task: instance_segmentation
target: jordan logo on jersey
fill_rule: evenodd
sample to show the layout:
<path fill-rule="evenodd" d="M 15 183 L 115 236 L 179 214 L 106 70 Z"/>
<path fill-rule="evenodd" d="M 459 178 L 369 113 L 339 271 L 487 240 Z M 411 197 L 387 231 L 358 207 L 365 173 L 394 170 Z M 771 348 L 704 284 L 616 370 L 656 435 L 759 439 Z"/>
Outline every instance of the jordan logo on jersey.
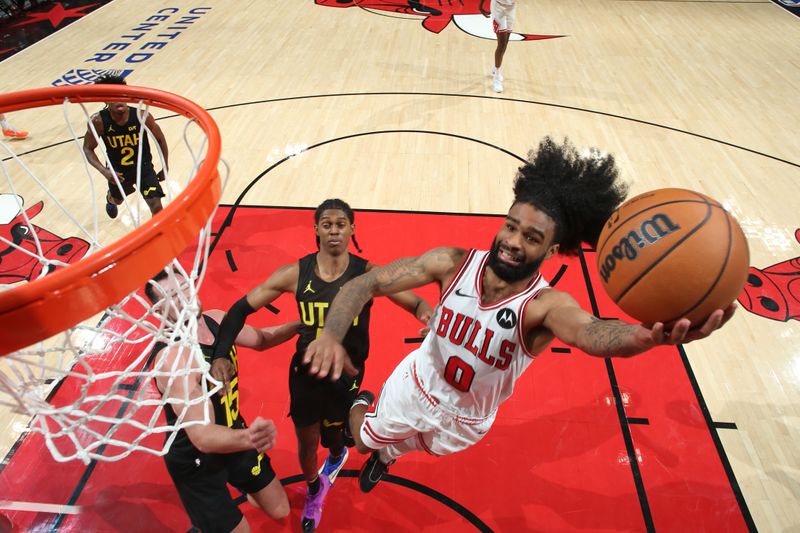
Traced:
<path fill-rule="evenodd" d="M 307 292 L 315 293 L 315 292 L 312 287 L 312 282 L 313 281 L 309 280 L 307 285 L 304 290 L 303 293 L 304 294 Z"/>
<path fill-rule="evenodd" d="M 487 365 L 493 366 L 501 370 L 506 370 L 509 366 L 513 354 L 517 347 L 516 343 L 506 339 L 502 340 L 498 353 L 494 355 L 489 353 L 489 347 L 496 332 L 489 327 L 485 327 L 477 320 L 461 313 L 457 313 L 443 305 L 436 331 L 437 335 L 448 340 L 456 346 L 462 346 Z M 516 316 L 510 309 L 504 309 L 499 312 L 507 311 L 511 314 L 505 320 L 513 320 L 516 324 Z"/>

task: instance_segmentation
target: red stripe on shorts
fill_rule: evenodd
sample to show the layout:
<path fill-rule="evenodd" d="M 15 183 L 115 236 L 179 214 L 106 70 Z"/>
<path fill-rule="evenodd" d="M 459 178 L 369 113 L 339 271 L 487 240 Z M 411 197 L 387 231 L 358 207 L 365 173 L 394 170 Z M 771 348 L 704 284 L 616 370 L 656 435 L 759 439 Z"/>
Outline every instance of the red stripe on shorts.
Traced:
<path fill-rule="evenodd" d="M 401 442 L 406 439 L 393 439 L 385 437 L 379 436 L 370 426 L 368 421 L 365 421 L 364 426 L 365 431 L 371 439 L 378 443 L 387 445 L 396 443 Z"/>

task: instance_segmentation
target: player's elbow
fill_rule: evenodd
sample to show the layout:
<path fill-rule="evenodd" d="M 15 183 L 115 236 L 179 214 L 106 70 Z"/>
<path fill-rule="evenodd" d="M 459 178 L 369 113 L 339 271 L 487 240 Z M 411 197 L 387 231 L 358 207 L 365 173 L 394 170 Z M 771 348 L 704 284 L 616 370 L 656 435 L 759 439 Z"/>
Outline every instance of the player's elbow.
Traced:
<path fill-rule="evenodd" d="M 211 438 L 209 438 L 208 432 L 204 430 L 206 426 L 193 426 L 185 429 L 188 437 L 194 447 L 201 453 L 206 454 L 215 453 L 216 451 Z"/>
<path fill-rule="evenodd" d="M 268 349 L 273 348 L 279 345 L 284 341 L 272 331 L 263 331 L 263 330 L 259 332 L 259 339 L 257 347 L 257 351 L 264 351 Z"/>

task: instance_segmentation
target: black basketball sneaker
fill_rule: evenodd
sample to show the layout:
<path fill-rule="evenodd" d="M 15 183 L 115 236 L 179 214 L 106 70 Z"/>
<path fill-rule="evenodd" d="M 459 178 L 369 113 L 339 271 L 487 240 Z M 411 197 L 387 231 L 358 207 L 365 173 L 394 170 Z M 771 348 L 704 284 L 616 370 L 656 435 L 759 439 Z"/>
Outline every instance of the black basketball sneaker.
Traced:
<path fill-rule="evenodd" d="M 395 461 L 393 460 L 386 464 L 381 461 L 379 455 L 378 451 L 372 453 L 369 459 L 365 462 L 360 471 L 359 476 L 359 487 L 362 492 L 367 493 L 371 491 L 377 484 Z"/>

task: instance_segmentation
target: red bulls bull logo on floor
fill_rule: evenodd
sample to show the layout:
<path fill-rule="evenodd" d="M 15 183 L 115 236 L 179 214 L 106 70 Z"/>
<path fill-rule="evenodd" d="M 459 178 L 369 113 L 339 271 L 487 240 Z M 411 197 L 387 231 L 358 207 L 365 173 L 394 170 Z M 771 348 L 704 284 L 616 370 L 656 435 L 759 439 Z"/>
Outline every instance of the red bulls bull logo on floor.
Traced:
<path fill-rule="evenodd" d="M 481 14 L 481 3 L 485 1 L 485 9 L 489 10 L 489 0 L 331 0 L 315 0 L 316 4 L 322 6 L 345 8 L 356 7 L 369 12 L 388 12 L 403 15 L 410 15 L 422 18 L 422 26 L 429 31 L 438 34 L 452 22 L 460 29 L 466 33 L 479 38 L 494 39 L 495 36 L 490 19 Z M 542 40 L 563 37 L 563 35 L 543 35 L 511 32 L 510 40 L 523 41 Z"/>
<path fill-rule="evenodd" d="M 739 303 L 747 310 L 762 317 L 785 322 L 792 319 L 800 321 L 800 257 L 796 257 L 760 270 L 750 266 L 746 287 L 738 299 Z M 800 244 L 800 229 L 796 229 L 795 237 Z"/>
<path fill-rule="evenodd" d="M 86 254 L 89 248 L 89 243 L 77 237 L 62 238 L 29 222 L 42 211 L 44 205 L 41 201 L 23 212 L 23 198 L 12 194 L 0 194 L 0 285 L 11 284 L 22 281 L 29 281 L 49 272 L 65 264 L 76 262 Z M 52 263 L 44 263 L 37 259 L 40 255 Z"/>

